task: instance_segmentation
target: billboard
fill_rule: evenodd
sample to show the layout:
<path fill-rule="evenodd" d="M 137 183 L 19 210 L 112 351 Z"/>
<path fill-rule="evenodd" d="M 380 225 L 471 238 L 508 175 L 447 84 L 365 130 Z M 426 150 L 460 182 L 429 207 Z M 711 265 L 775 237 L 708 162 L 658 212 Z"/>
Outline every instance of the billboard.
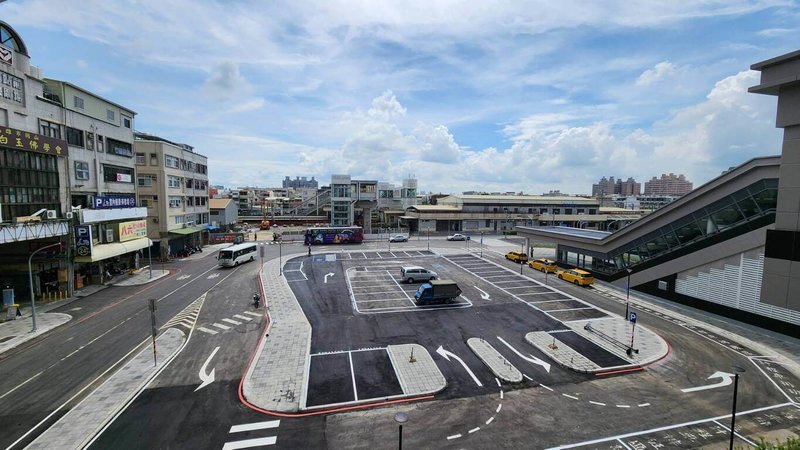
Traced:
<path fill-rule="evenodd" d="M 134 195 L 117 195 L 113 196 L 95 196 L 93 200 L 93 209 L 99 209 L 126 208 L 132 208 L 136 207 L 136 199 Z"/>
<path fill-rule="evenodd" d="M 119 223 L 119 242 L 123 242 L 135 239 L 143 238 L 147 238 L 147 224 L 146 220 L 138 220 Z"/>
<path fill-rule="evenodd" d="M 81 225 L 75 227 L 75 242 L 76 252 L 78 256 L 87 257 L 92 255 L 92 227 L 89 225 Z"/>

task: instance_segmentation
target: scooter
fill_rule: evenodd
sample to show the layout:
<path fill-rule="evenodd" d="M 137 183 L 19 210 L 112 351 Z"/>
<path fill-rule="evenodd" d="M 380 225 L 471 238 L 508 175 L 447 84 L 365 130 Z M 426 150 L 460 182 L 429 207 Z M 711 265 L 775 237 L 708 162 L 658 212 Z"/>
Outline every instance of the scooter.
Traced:
<path fill-rule="evenodd" d="M 260 304 L 260 297 L 257 293 L 253 295 L 253 304 L 255 308 L 259 308 Z"/>

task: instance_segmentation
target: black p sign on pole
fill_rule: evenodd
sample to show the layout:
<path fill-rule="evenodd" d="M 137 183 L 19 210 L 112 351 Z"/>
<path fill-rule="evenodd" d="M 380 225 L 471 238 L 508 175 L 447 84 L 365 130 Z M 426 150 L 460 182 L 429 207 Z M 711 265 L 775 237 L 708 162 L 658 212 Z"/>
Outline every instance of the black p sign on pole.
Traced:
<path fill-rule="evenodd" d="M 151 330 L 153 346 L 154 362 L 154 366 L 158 365 L 157 364 L 156 343 L 156 338 L 157 332 L 155 311 L 156 311 L 156 299 L 148 299 L 148 307 L 151 313 Z"/>

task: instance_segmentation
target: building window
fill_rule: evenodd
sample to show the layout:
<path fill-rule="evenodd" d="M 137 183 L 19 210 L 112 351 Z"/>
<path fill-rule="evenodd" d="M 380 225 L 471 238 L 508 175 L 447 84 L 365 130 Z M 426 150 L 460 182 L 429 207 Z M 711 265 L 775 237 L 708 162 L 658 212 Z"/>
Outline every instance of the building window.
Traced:
<path fill-rule="evenodd" d="M 73 103 L 74 107 L 80 109 L 84 109 L 84 99 L 80 97 L 76 96 L 73 96 Z"/>
<path fill-rule="evenodd" d="M 174 217 L 175 221 L 175 224 L 183 224 L 185 220 L 184 216 L 176 216 Z"/>
<path fill-rule="evenodd" d="M 131 118 L 123 116 L 123 126 L 130 129 L 131 127 Z"/>
<path fill-rule="evenodd" d="M 146 164 L 146 160 L 145 153 L 136 153 L 135 158 L 135 164 L 138 165 L 144 165 Z"/>
<path fill-rule="evenodd" d="M 66 130 L 66 134 L 67 142 L 71 145 L 82 147 L 84 147 L 84 136 L 83 131 L 75 128 L 67 127 Z"/>
<path fill-rule="evenodd" d="M 571 215 L 573 210 L 571 209 L 573 208 L 565 208 L 565 214 L 570 215 Z"/>
<path fill-rule="evenodd" d="M 186 202 L 187 206 L 194 206 L 194 204 L 193 199 L 195 198 L 190 196 L 186 198 Z"/>
<path fill-rule="evenodd" d="M 111 121 L 115 121 L 115 113 L 113 110 L 107 109 L 107 120 Z"/>
<path fill-rule="evenodd" d="M 194 180 L 190 179 L 187 179 L 185 180 L 186 184 L 186 188 L 191 189 L 195 188 L 194 187 Z"/>
<path fill-rule="evenodd" d="M 132 157 L 133 155 L 132 147 L 130 143 L 123 142 L 108 138 L 107 141 L 108 149 L 108 153 L 117 155 L 121 156 Z"/>
<path fill-rule="evenodd" d="M 169 207 L 172 208 L 179 208 L 181 205 L 181 197 L 179 196 L 169 196 Z"/>
<path fill-rule="evenodd" d="M 585 210 L 581 208 L 577 209 L 577 214 L 584 214 Z"/>
<path fill-rule="evenodd" d="M 553 210 L 552 214 L 561 214 L 560 209 L 561 208 L 553 208 Z"/>
<path fill-rule="evenodd" d="M 149 207 L 149 200 L 147 199 L 141 198 L 139 204 L 140 202 L 140 207 Z"/>
<path fill-rule="evenodd" d="M 88 162 L 75 161 L 74 165 L 75 169 L 75 178 L 78 180 L 89 180 L 89 166 Z"/>
<path fill-rule="evenodd" d="M 40 134 L 50 137 L 61 139 L 60 125 L 56 123 L 41 119 L 39 119 L 40 127 Z"/>
<path fill-rule="evenodd" d="M 144 187 L 151 187 L 155 184 L 157 179 L 156 175 L 150 175 L 146 174 L 144 175 L 140 175 L 137 177 L 138 183 L 139 186 Z"/>
<path fill-rule="evenodd" d="M 156 153 L 151 153 L 150 156 L 150 165 L 153 166 L 158 166 L 158 158 Z"/>
<path fill-rule="evenodd" d="M 168 176 L 168 187 L 173 188 L 180 188 L 180 178 L 175 176 Z"/>
<path fill-rule="evenodd" d="M 94 133 L 90 132 L 86 132 L 86 148 L 89 150 L 94 150 Z"/>
<path fill-rule="evenodd" d="M 165 166 L 168 167 L 175 168 L 179 168 L 179 159 L 173 156 L 169 155 L 165 155 Z"/>
<path fill-rule="evenodd" d="M 99 135 L 97 135 L 97 152 L 104 152 L 103 136 Z"/>
<path fill-rule="evenodd" d="M 133 169 L 129 168 L 106 165 L 103 165 L 103 169 L 104 181 L 109 182 L 133 183 L 133 177 L 134 173 Z"/>
<path fill-rule="evenodd" d="M 590 213 L 588 214 L 593 215 L 597 214 L 597 210 L 595 209 L 591 209 L 590 207 L 589 212 Z"/>

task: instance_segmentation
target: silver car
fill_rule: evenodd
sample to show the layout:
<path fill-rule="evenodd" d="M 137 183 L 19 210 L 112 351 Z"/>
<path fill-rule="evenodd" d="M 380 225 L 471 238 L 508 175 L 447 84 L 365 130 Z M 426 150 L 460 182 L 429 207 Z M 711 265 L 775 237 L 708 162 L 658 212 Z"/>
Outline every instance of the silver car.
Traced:
<path fill-rule="evenodd" d="M 401 268 L 401 277 L 404 282 L 408 283 L 412 283 L 433 280 L 439 278 L 437 273 L 419 266 L 406 266 Z"/>

